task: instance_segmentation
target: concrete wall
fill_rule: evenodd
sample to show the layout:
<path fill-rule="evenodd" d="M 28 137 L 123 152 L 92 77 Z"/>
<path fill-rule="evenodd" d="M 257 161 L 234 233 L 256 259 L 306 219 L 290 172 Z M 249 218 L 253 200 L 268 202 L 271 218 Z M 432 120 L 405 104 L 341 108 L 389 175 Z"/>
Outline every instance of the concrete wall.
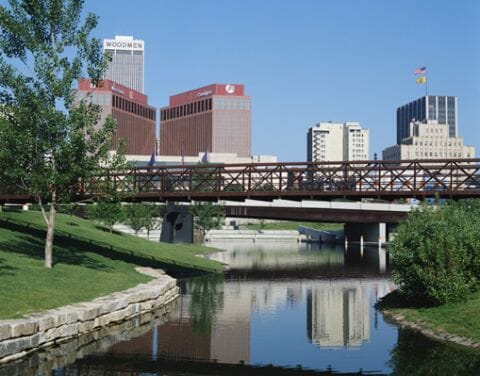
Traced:
<path fill-rule="evenodd" d="M 298 232 L 306 237 L 306 241 L 316 242 L 323 243 L 338 243 L 344 241 L 344 237 L 343 230 L 334 231 L 330 231 L 320 230 L 304 226 L 298 226 Z"/>

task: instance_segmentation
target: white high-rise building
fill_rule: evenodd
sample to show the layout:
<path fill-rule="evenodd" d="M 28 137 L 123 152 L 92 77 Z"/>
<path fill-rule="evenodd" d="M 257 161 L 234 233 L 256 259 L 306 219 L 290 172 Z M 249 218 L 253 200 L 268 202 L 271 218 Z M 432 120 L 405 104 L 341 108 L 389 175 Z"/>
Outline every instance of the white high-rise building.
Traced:
<path fill-rule="evenodd" d="M 475 150 L 473 146 L 465 146 L 461 137 L 450 136 L 451 129 L 449 125 L 440 123 L 436 120 L 427 120 L 425 121 L 412 121 L 409 125 L 409 133 L 411 136 L 403 139 L 401 145 L 393 145 L 383 150 L 382 157 L 385 160 L 427 159 L 475 158 Z"/>
<path fill-rule="evenodd" d="M 367 160 L 369 157 L 369 130 L 361 127 L 359 123 L 354 122 L 338 123 L 329 122 L 325 123 L 319 123 L 309 129 L 307 133 L 307 160 L 312 162 L 354 160 Z"/>
<path fill-rule="evenodd" d="M 109 52 L 112 56 L 112 60 L 109 65 L 105 74 L 105 79 L 111 80 L 134 90 L 144 93 L 144 41 L 135 39 L 131 36 L 115 36 L 115 39 L 104 39 L 104 52 Z"/>

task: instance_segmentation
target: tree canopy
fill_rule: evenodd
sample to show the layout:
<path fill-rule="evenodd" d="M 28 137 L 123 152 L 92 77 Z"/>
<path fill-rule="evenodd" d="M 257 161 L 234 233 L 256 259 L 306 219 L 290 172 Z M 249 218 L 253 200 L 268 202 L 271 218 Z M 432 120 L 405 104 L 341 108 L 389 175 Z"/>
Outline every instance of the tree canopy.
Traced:
<path fill-rule="evenodd" d="M 79 182 L 96 172 L 101 163 L 105 163 L 110 147 L 110 139 L 116 124 L 110 117 L 101 125 L 101 107 L 92 104 L 88 96 L 81 100 L 76 100 L 74 86 L 80 77 L 91 77 L 94 88 L 101 85 L 101 78 L 108 62 L 101 49 L 100 40 L 90 37 L 91 32 L 96 26 L 99 18 L 90 12 L 83 17 L 83 0 L 8 0 L 8 6 L 0 5 L 0 100 L 2 104 L 0 128 L 0 180 L 3 186 L 15 191 L 31 194 L 40 205 L 48 229 L 45 247 L 45 263 L 47 267 L 52 267 L 52 249 L 56 209 L 58 202 L 68 202 L 79 189 Z M 45 210 L 47 201 L 49 205 L 49 213 Z"/>

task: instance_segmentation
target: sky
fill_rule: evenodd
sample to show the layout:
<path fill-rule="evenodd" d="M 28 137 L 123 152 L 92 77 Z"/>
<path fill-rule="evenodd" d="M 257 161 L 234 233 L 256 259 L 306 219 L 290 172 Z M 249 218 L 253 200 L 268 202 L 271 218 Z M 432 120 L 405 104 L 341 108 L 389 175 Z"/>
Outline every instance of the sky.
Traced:
<path fill-rule="evenodd" d="M 306 131 L 318 122 L 332 121 L 336 122 L 355 121 L 370 129 L 370 157 L 396 142 L 396 108 L 426 94 L 424 85 L 415 84 L 414 68 L 426 66 L 428 75 L 428 94 L 433 95 L 452 95 L 458 97 L 458 129 L 466 144 L 476 146 L 476 154 L 480 156 L 480 0 L 410 0 L 394 1 L 372 0 L 157 0 L 85 0 L 85 10 L 95 12 L 101 19 L 93 34 L 99 38 L 112 38 L 116 35 L 130 35 L 145 41 L 145 91 L 152 106 L 159 107 L 167 105 L 169 96 L 214 83 L 244 83 L 246 94 L 252 97 L 252 154 L 278 155 L 279 162 L 306 161 Z"/>

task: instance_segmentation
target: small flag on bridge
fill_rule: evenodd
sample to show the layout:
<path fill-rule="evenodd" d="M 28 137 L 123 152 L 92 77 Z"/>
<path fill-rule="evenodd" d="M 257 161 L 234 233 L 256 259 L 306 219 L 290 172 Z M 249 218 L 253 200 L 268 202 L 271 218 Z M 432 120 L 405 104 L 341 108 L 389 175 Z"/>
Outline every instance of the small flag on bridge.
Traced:
<path fill-rule="evenodd" d="M 206 150 L 201 160 L 202 163 L 207 163 L 208 161 L 208 150 Z"/>
<path fill-rule="evenodd" d="M 154 166 L 154 165 L 156 161 L 156 155 L 155 151 L 152 151 L 151 157 L 149 162 L 148 165 L 149 166 Z"/>

